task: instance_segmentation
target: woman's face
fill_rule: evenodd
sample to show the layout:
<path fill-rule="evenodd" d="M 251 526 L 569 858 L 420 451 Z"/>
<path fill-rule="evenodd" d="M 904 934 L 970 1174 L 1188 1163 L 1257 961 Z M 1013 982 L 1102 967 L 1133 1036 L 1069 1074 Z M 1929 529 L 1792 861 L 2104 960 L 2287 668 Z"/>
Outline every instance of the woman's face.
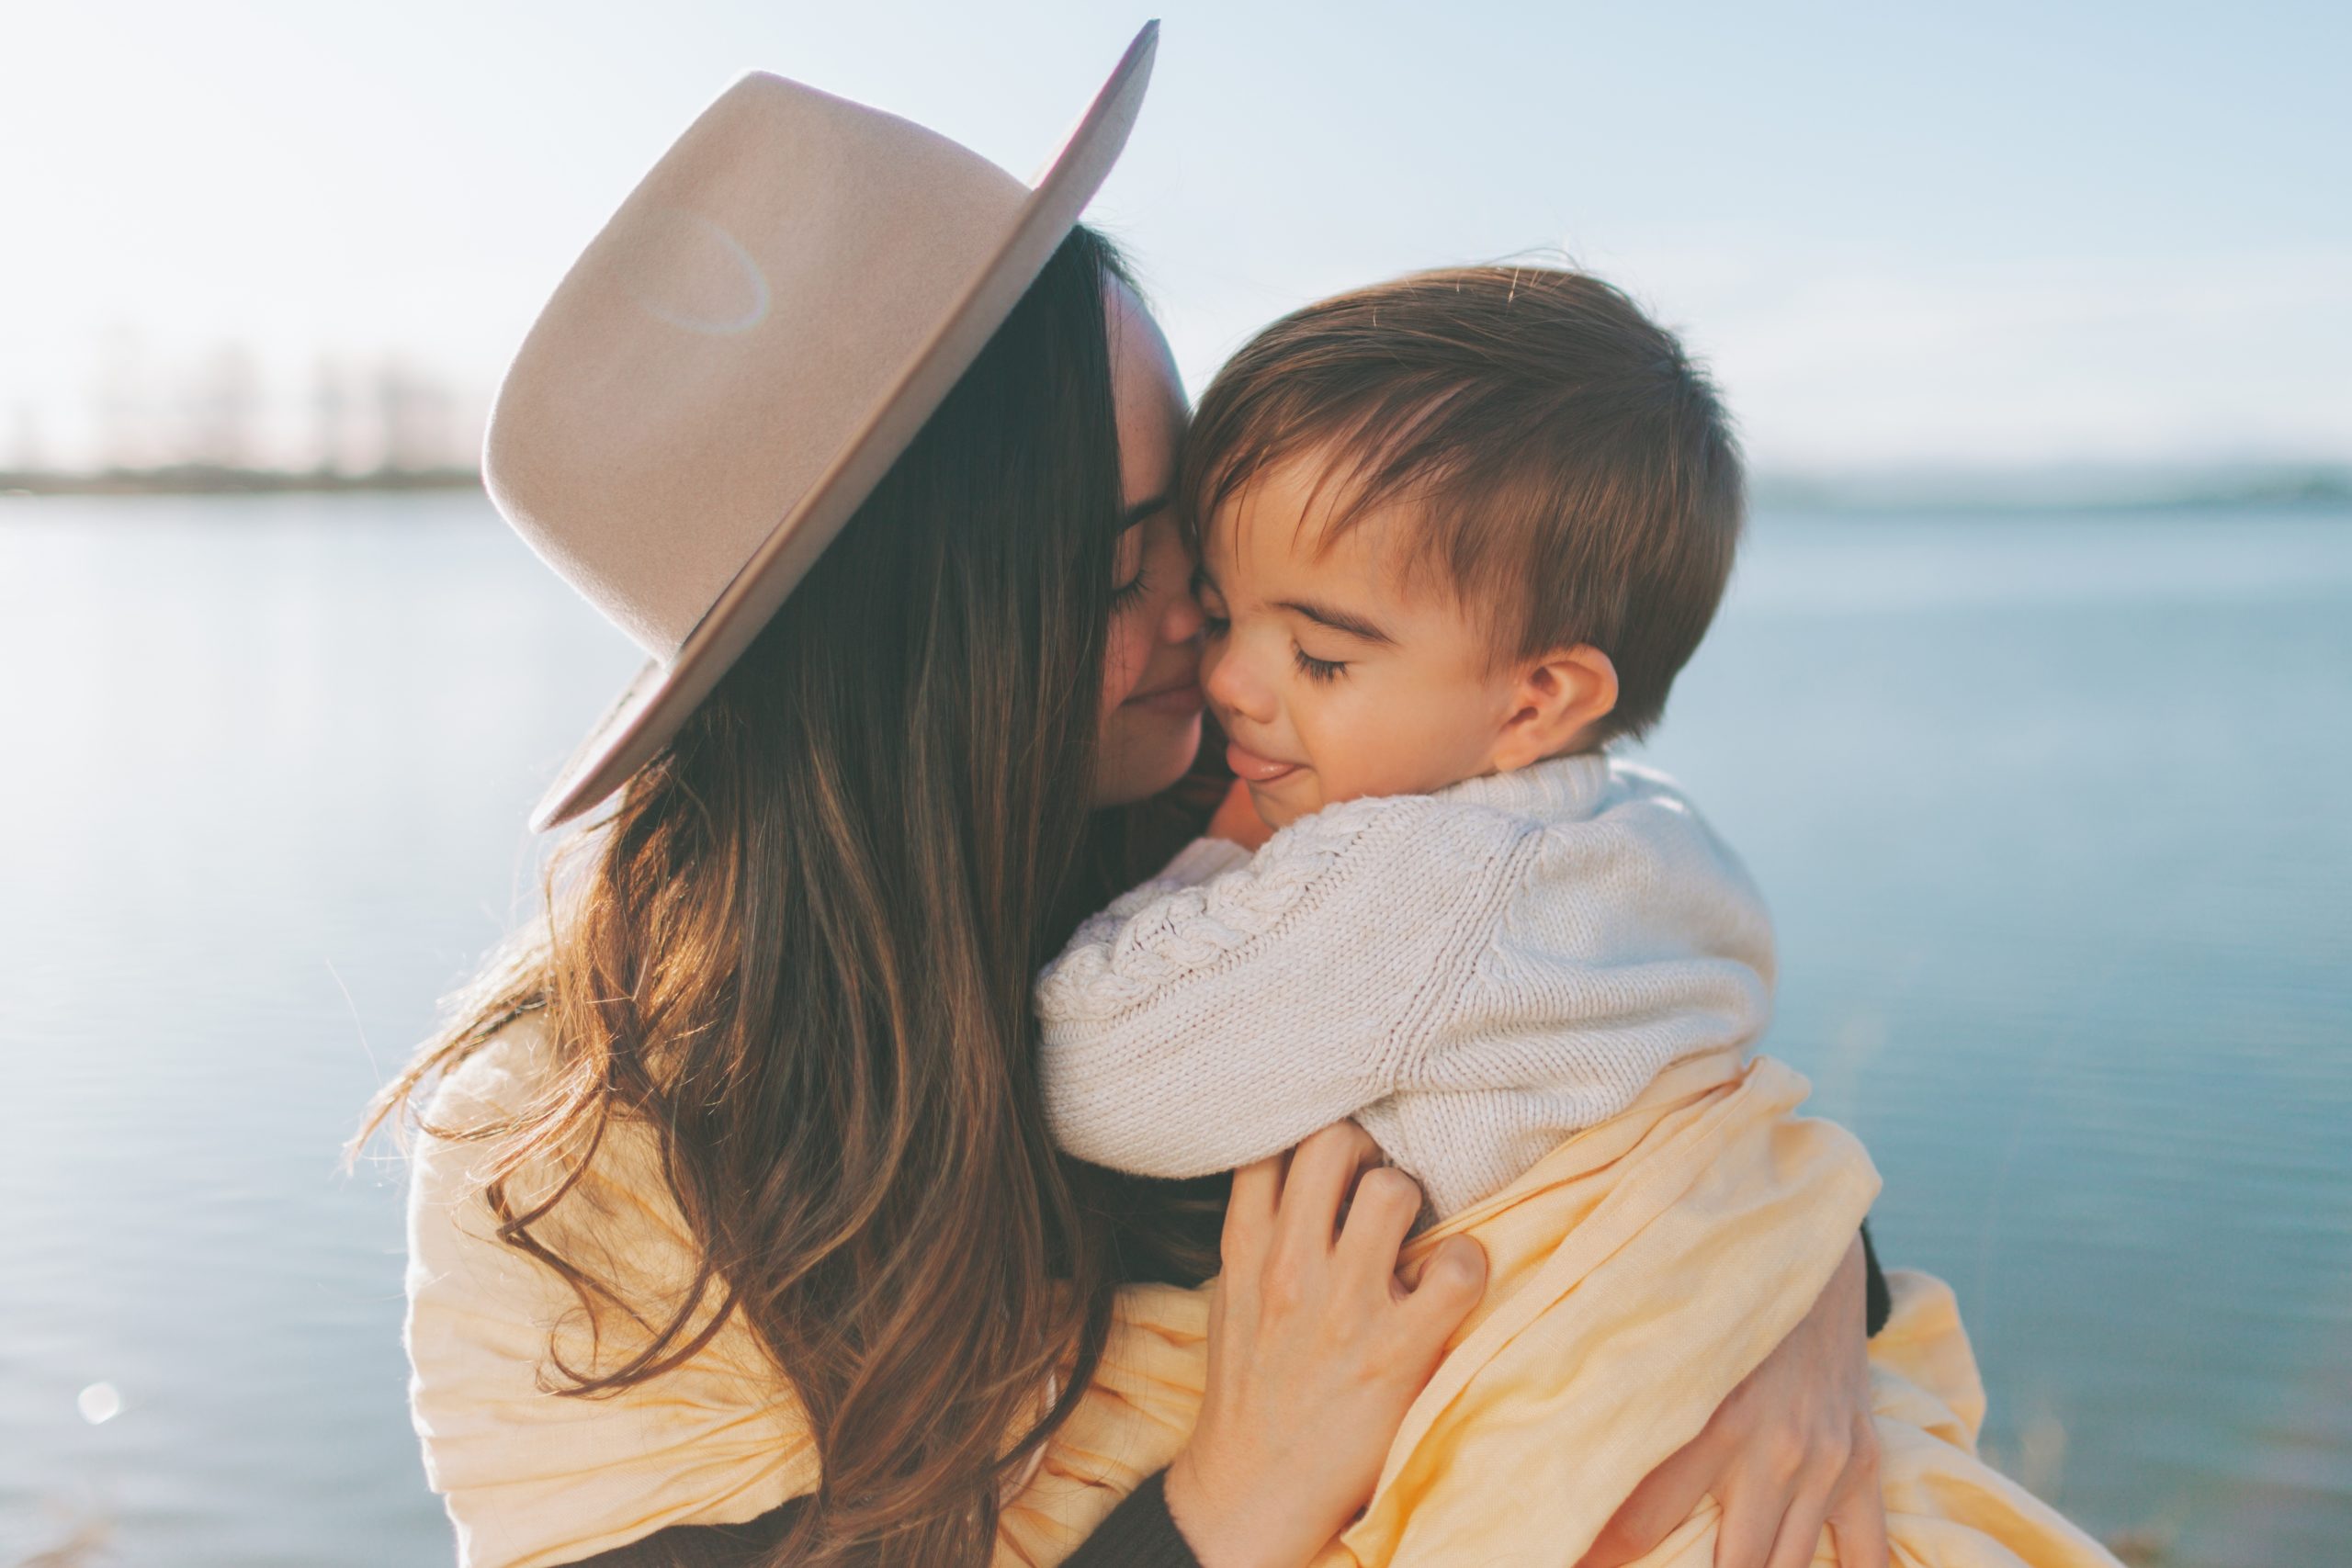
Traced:
<path fill-rule="evenodd" d="M 1190 591 L 1193 563 L 1179 531 L 1172 502 L 1177 449 L 1187 419 L 1183 395 L 1166 341 L 1135 293 L 1115 282 L 1109 296 L 1111 357 L 1126 525 L 1119 537 L 1101 705 L 1094 806 L 1123 805 L 1146 798 L 1171 785 L 1189 767 L 1199 747 L 1204 698 L 1199 682 L 1202 616 Z"/>

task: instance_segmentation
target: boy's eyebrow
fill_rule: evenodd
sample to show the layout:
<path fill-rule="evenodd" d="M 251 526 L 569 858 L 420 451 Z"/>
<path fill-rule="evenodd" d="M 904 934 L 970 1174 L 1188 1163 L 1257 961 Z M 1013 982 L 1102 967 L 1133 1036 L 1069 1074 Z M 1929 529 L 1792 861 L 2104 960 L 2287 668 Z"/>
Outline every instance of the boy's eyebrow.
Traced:
<path fill-rule="evenodd" d="M 1394 646 L 1395 639 L 1375 625 L 1356 615 L 1313 601 L 1294 600 L 1279 602 L 1275 607 L 1300 615 L 1320 625 L 1375 645 Z"/>
<path fill-rule="evenodd" d="M 1146 520 L 1170 503 L 1171 492 L 1162 492 L 1139 502 L 1125 509 L 1120 518 L 1119 532 L 1124 532 Z"/>

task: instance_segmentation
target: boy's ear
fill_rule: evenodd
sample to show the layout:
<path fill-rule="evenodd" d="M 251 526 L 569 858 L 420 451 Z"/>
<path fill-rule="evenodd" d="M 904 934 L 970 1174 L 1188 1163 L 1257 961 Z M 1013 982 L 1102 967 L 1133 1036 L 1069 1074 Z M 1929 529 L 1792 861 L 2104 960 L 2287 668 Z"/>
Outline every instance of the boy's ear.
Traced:
<path fill-rule="evenodd" d="M 1577 748 L 1584 733 L 1615 709 L 1619 695 L 1618 677 L 1610 656 L 1591 645 L 1580 644 L 1546 654 L 1523 669 L 1511 694 L 1510 706 L 1492 757 L 1495 770 L 1506 773 Z"/>

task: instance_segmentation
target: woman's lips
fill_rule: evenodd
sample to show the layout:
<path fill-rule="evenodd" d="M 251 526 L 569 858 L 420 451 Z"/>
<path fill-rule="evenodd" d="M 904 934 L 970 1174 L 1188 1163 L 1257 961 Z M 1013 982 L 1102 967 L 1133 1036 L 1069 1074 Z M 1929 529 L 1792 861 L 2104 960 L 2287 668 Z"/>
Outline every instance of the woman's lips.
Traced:
<path fill-rule="evenodd" d="M 1204 694 L 1196 680 L 1187 680 L 1180 683 L 1168 685 L 1130 696 L 1124 705 L 1177 716 L 1189 716 L 1199 711 L 1204 705 Z"/>
<path fill-rule="evenodd" d="M 1296 772 L 1302 764 L 1280 761 L 1261 756 L 1246 749 L 1238 742 L 1229 741 L 1227 755 L 1228 764 L 1237 776 L 1252 784 L 1268 784 Z"/>

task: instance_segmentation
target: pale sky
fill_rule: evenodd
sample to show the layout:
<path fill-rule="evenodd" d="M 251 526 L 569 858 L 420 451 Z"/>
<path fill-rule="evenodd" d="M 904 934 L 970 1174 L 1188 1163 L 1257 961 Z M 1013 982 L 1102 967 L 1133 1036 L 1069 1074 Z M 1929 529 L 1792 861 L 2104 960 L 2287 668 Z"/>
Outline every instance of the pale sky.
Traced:
<path fill-rule="evenodd" d="M 2340 4 L 1865 6 L 1165 3 L 1159 71 L 1129 152 L 1092 214 L 1134 250 L 1194 389 L 1249 330 L 1314 296 L 1419 266 L 1560 249 L 1646 301 L 1715 366 L 1761 468 L 2352 457 L 2352 8 Z M 311 384 L 322 358 L 368 377 L 389 362 L 456 389 L 460 442 L 542 299 L 643 169 L 734 75 L 764 68 L 920 119 L 1025 175 L 1051 151 L 1148 9 L 1085 3 L 595 4 L 585 0 L 147 0 L 12 6 L 0 130 L 0 467 L 23 445 L 66 462 L 92 448 L 94 393 L 109 373 L 148 388 L 163 414 L 235 344 L 251 349 L 274 455 L 307 460 Z"/>

